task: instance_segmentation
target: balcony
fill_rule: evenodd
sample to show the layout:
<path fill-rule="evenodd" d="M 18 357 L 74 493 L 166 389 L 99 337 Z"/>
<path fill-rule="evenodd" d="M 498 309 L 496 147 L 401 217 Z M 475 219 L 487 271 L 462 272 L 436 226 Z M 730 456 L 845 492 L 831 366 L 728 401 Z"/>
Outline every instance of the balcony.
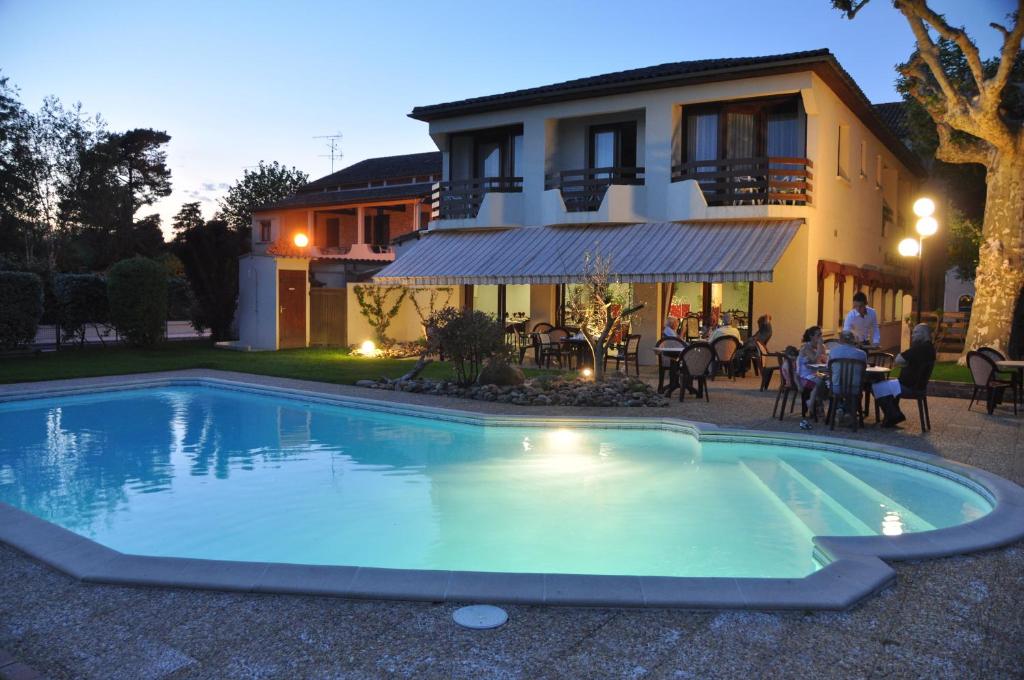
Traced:
<path fill-rule="evenodd" d="M 673 166 L 672 182 L 695 180 L 702 190 L 708 206 L 810 205 L 812 196 L 812 161 L 806 158 L 784 157 L 762 157 L 754 158 L 707 160 L 693 161 Z"/>
<path fill-rule="evenodd" d="M 445 181 L 435 184 L 431 195 L 432 205 L 431 220 L 476 220 L 485 196 L 489 194 L 522 193 L 523 177 L 486 177 L 466 180 Z"/>
<path fill-rule="evenodd" d="M 393 261 L 395 256 L 394 250 L 390 245 L 377 244 L 357 243 L 332 247 L 324 247 L 314 246 L 310 247 L 310 254 L 315 259 L 330 260 L 389 261 Z"/>
<path fill-rule="evenodd" d="M 593 212 L 599 210 L 608 188 L 613 185 L 644 186 L 644 167 L 606 167 L 577 170 L 568 170 L 551 174 L 546 177 L 546 190 L 560 190 L 566 212 Z"/>

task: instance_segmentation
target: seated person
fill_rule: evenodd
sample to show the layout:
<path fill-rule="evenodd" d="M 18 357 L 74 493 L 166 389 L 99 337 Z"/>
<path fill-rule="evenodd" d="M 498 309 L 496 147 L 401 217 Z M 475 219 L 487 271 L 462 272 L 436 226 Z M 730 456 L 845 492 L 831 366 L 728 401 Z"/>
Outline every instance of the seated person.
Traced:
<path fill-rule="evenodd" d="M 825 389 L 824 382 L 816 370 L 811 364 L 822 363 L 827 359 L 820 327 L 812 326 L 805 330 L 797 359 L 797 372 L 800 383 L 801 391 L 810 395 L 805 404 L 808 411 L 814 413 Z M 808 425 L 805 421 L 801 421 L 801 427 L 807 429 Z"/>
<path fill-rule="evenodd" d="M 721 337 L 728 336 L 734 337 L 737 341 L 741 342 L 740 332 L 736 327 L 731 325 L 731 315 L 728 313 L 723 313 L 721 318 L 722 322 L 720 326 L 713 331 L 709 339 L 711 343 Z"/>
<path fill-rule="evenodd" d="M 666 319 L 662 334 L 662 338 L 678 338 L 679 319 L 671 315 L 669 315 Z"/>
<path fill-rule="evenodd" d="M 853 332 L 844 329 L 839 335 L 839 342 L 832 347 L 828 357 L 830 361 L 836 359 L 855 359 L 867 363 L 867 354 L 857 346 L 857 338 Z M 840 371 L 833 370 L 831 387 L 833 391 L 839 391 Z M 848 386 L 848 393 L 860 394 L 860 376 L 854 385 Z M 836 410 L 843 408 L 841 403 Z"/>
<path fill-rule="evenodd" d="M 916 396 L 914 391 L 917 385 L 924 381 L 924 375 L 928 368 L 936 359 L 936 350 L 931 338 L 931 330 L 927 324 L 917 324 L 912 331 L 910 348 L 896 357 L 895 365 L 902 368 L 898 379 L 890 379 L 876 383 L 871 387 L 877 404 L 884 414 L 883 427 L 894 427 L 907 418 L 899 408 L 899 396 L 908 394 Z"/>
<path fill-rule="evenodd" d="M 766 314 L 761 316 L 757 320 L 758 330 L 747 338 L 740 350 L 734 355 L 734 371 L 739 375 L 744 376 L 748 368 L 750 361 L 756 359 L 758 350 L 756 342 L 760 342 L 766 346 L 772 335 L 771 316 Z"/>
<path fill-rule="evenodd" d="M 852 332 L 856 339 L 856 343 L 863 344 L 880 345 L 880 328 L 875 310 L 867 305 L 867 295 L 859 290 L 853 297 L 853 308 L 844 319 L 843 330 Z"/>

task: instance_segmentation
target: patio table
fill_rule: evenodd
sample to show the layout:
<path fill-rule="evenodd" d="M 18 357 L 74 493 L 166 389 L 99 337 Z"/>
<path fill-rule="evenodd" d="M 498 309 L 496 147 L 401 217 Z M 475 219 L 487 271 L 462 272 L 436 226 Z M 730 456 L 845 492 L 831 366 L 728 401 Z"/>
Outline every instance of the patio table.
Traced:
<path fill-rule="evenodd" d="M 1006 371 L 1017 371 L 1019 380 L 1019 382 L 1024 382 L 1024 360 L 1005 360 L 995 362 L 998 369 Z M 1018 396 L 1023 404 L 1024 402 L 1024 391 L 1018 391 Z"/>

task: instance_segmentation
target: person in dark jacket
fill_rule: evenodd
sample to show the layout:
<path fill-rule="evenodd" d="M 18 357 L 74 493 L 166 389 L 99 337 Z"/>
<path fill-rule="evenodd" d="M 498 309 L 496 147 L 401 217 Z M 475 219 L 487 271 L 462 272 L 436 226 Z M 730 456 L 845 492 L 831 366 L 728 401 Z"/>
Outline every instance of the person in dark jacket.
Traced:
<path fill-rule="evenodd" d="M 899 399 L 901 395 L 908 394 L 916 395 L 916 391 L 924 381 L 929 367 L 936 361 L 936 350 L 931 338 L 931 331 L 929 325 L 921 323 L 915 326 L 911 336 L 911 346 L 895 358 L 895 365 L 901 367 L 899 379 L 890 379 L 876 383 L 871 387 L 877 403 L 884 414 L 883 427 L 894 427 L 907 418 L 899 408 Z"/>

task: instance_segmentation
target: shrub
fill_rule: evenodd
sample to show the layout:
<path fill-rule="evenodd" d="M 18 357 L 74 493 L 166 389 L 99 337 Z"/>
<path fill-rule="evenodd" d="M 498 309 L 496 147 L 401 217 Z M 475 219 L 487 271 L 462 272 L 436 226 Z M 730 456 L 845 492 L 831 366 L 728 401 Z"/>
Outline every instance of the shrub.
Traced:
<path fill-rule="evenodd" d="M 34 341 L 39 321 L 43 313 L 43 302 L 44 298 L 42 281 L 38 275 L 28 272 L 0 271 L 0 348 L 7 349 L 29 344 Z"/>
<path fill-rule="evenodd" d="M 454 372 L 456 380 L 459 384 L 468 385 L 476 381 L 484 362 L 491 357 L 503 355 L 507 352 L 503 325 L 486 313 L 476 310 L 459 310 L 447 307 L 432 315 L 428 322 L 428 326 L 431 330 L 429 337 L 435 351 L 442 349 Z"/>
<path fill-rule="evenodd" d="M 196 302 L 187 279 L 180 276 L 169 276 L 168 281 L 168 319 L 175 320 L 191 320 Z"/>
<path fill-rule="evenodd" d="M 76 341 L 80 344 L 84 344 L 87 327 L 91 325 L 99 332 L 98 325 L 109 323 L 109 310 L 106 281 L 101 276 L 93 274 L 57 274 L 54 280 L 54 290 L 57 303 L 58 317 L 64 339 Z"/>
<path fill-rule="evenodd" d="M 110 269 L 107 281 L 107 290 L 111 322 L 131 345 L 138 346 L 151 346 L 156 344 L 164 334 L 167 315 L 167 277 L 165 267 L 154 261 L 140 256 L 118 262 Z"/>

